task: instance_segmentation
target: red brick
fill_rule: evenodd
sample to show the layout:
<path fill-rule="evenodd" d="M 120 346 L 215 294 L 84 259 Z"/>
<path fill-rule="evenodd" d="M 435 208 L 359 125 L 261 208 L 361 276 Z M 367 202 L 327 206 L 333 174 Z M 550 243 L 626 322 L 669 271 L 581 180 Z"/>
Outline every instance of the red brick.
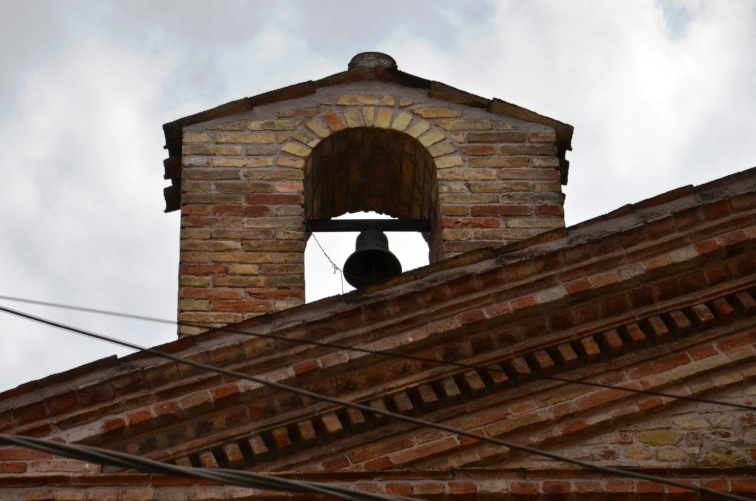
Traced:
<path fill-rule="evenodd" d="M 301 375 L 318 369 L 319 367 L 317 360 L 306 360 L 293 365 L 293 370 L 296 375 Z"/>
<path fill-rule="evenodd" d="M 180 298 L 187 298 L 218 299 L 241 299 L 242 295 L 241 289 L 227 288 L 206 288 L 202 287 L 198 288 L 192 287 L 180 287 Z"/>
<path fill-rule="evenodd" d="M 514 300 L 510 302 L 513 311 L 517 312 L 515 311 L 526 309 L 536 305 L 538 300 L 533 296 L 526 296 Z"/>
<path fill-rule="evenodd" d="M 239 394 L 240 391 L 238 386 L 234 383 L 224 384 L 225 385 L 218 386 L 210 390 L 211 396 L 212 394 L 213 401 L 218 401 L 229 397 L 235 395 Z"/>
<path fill-rule="evenodd" d="M 628 373 L 629 379 L 634 380 L 642 378 L 649 375 L 661 373 L 686 364 L 690 362 L 690 357 L 686 354 L 683 353 L 669 356 L 644 364 L 632 369 Z"/>
<path fill-rule="evenodd" d="M 385 457 L 381 457 L 368 461 L 362 465 L 366 471 L 377 471 L 387 469 L 393 466 L 393 464 L 389 458 Z"/>
<path fill-rule="evenodd" d="M 721 350 L 726 350 L 737 347 L 742 346 L 752 345 L 754 341 L 753 334 L 751 331 L 746 333 L 726 338 L 721 340 L 717 343 L 717 347 Z"/>
<path fill-rule="evenodd" d="M 143 410 L 144 411 L 139 411 L 128 414 L 127 417 L 128 426 L 134 426 L 149 420 L 153 418 L 153 417 L 149 411 Z"/>
<path fill-rule="evenodd" d="M 645 411 L 659 407 L 663 406 L 665 401 L 658 397 L 650 397 L 652 398 L 647 398 L 638 402 L 638 409 Z"/>
<path fill-rule="evenodd" d="M 676 231 L 675 227 L 674 220 L 671 216 L 668 216 L 663 218 L 647 223 L 647 229 L 649 236 L 653 238 L 664 237 L 671 235 Z"/>
<path fill-rule="evenodd" d="M 14 420 L 16 425 L 25 424 L 43 419 L 46 417 L 46 411 L 42 402 L 36 402 L 16 408 L 13 412 Z"/>
<path fill-rule="evenodd" d="M 660 494 L 664 493 L 665 489 L 664 484 L 657 482 L 650 482 L 646 480 L 635 480 L 635 492 L 646 495 L 651 494 Z"/>
<path fill-rule="evenodd" d="M 27 464 L 24 462 L 12 462 L 14 463 L 6 462 L 2 462 L 0 465 L 0 473 L 17 474 L 26 472 L 27 468 Z"/>
<path fill-rule="evenodd" d="M 52 397 L 46 403 L 51 414 L 60 414 L 74 410 L 79 406 L 79 403 L 76 392 L 72 391 Z"/>
<path fill-rule="evenodd" d="M 180 275 L 190 275 L 201 276 L 219 274 L 226 274 L 226 267 L 219 265 L 190 265 L 182 264 L 180 267 Z"/>
<path fill-rule="evenodd" d="M 300 205 L 304 202 L 304 198 L 302 194 L 251 194 L 244 196 L 245 203 L 252 205 Z"/>
<path fill-rule="evenodd" d="M 21 461 L 37 459 L 51 459 L 54 457 L 52 454 L 40 451 L 19 447 L 12 446 L 8 447 L 0 447 L 0 461 Z"/>
<path fill-rule="evenodd" d="M 469 482 L 453 481 L 449 483 L 449 494 L 457 496 L 465 494 L 473 494 L 477 492 L 477 487 L 475 483 Z"/>
<path fill-rule="evenodd" d="M 265 313 L 273 310 L 273 306 L 272 302 L 268 301 L 238 300 L 240 301 L 226 300 L 218 300 L 213 302 L 213 311 L 218 312 L 235 312 L 258 313 Z"/>
<path fill-rule="evenodd" d="M 323 117 L 326 121 L 329 127 L 333 132 L 337 132 L 345 129 L 346 126 L 339 115 L 332 112 L 324 113 Z"/>
<path fill-rule="evenodd" d="M 191 486 L 197 481 L 193 479 L 161 475 L 156 473 L 152 478 L 152 485 L 155 487 L 174 487 Z"/>
<path fill-rule="evenodd" d="M 493 145 L 483 144 L 471 145 L 460 145 L 460 151 L 467 155 L 477 156 L 484 155 L 493 155 L 497 152 L 497 147 Z"/>
<path fill-rule="evenodd" d="M 544 494 L 566 494 L 571 492 L 571 487 L 569 482 L 565 481 L 544 481 L 542 488 Z"/>
<path fill-rule="evenodd" d="M 460 325 L 465 325 L 477 322 L 485 319 L 486 317 L 485 313 L 481 310 L 473 310 L 462 313 L 456 317 Z"/>
<path fill-rule="evenodd" d="M 607 403 L 616 400 L 626 397 L 630 394 L 626 391 L 610 389 L 604 389 L 595 392 L 589 395 L 579 399 L 576 403 L 582 409 L 590 409 Z"/>
<path fill-rule="evenodd" d="M 704 215 L 707 220 L 713 220 L 721 218 L 730 214 L 729 206 L 727 200 L 720 200 L 703 206 L 703 211 Z"/>
<path fill-rule="evenodd" d="M 530 206 L 524 205 L 500 204 L 483 204 L 483 205 L 470 206 L 470 216 L 527 216 L 532 214 L 532 210 Z M 499 219 L 494 220 L 498 223 L 494 226 L 489 227 L 499 227 Z"/>
<path fill-rule="evenodd" d="M 694 243 L 694 247 L 697 252 L 702 255 L 709 254 L 713 252 L 719 251 L 722 247 L 715 239 L 707 239 L 709 240 L 704 240 Z"/>
<path fill-rule="evenodd" d="M 505 143 L 524 142 L 526 139 L 526 133 L 513 131 L 493 131 L 489 132 L 471 132 L 467 134 L 467 141 L 470 143 Z M 532 134 L 530 134 L 531 142 L 537 142 L 532 139 L 541 137 L 539 136 Z"/>
<path fill-rule="evenodd" d="M 704 271 L 710 285 L 716 285 L 735 278 L 728 264 L 729 263 L 717 263 L 709 266 Z"/>
<path fill-rule="evenodd" d="M 749 193 L 745 193 L 733 196 L 730 200 L 730 204 L 733 210 L 733 211 L 737 211 L 746 210 L 756 207 L 756 194 L 751 192 Z"/>
<path fill-rule="evenodd" d="M 616 294 L 618 295 L 610 296 L 602 301 L 602 310 L 605 315 L 610 316 L 618 315 L 629 311 L 631 307 L 627 298 L 624 294 Z"/>
<path fill-rule="evenodd" d="M 182 214 L 189 215 L 208 215 L 212 213 L 213 206 L 209 204 L 186 204 L 181 208 Z"/>
<path fill-rule="evenodd" d="M 756 493 L 756 479 L 743 478 L 743 479 L 731 479 L 732 487 L 731 492 L 739 494 L 747 495 Z"/>
<path fill-rule="evenodd" d="M 681 231 L 695 226 L 703 221 L 702 211 L 698 206 L 693 208 L 687 209 L 674 214 L 674 217 L 677 229 Z"/>
<path fill-rule="evenodd" d="M 510 489 L 511 493 L 515 495 L 526 496 L 536 496 L 540 494 L 539 482 L 537 481 L 524 482 L 520 481 L 514 481 L 510 483 Z"/>
<path fill-rule="evenodd" d="M 413 494 L 413 484 L 409 483 L 386 483 L 386 492 L 388 495 L 399 496 L 409 496 Z"/>
<path fill-rule="evenodd" d="M 394 464 L 404 464 L 433 456 L 437 454 L 451 450 L 459 444 L 455 439 L 450 437 L 445 439 L 416 446 L 414 448 L 396 452 L 388 455 Z"/>
<path fill-rule="evenodd" d="M 545 215 L 564 216 L 564 208 L 560 205 L 541 205 L 535 207 L 534 213 L 537 215 Z"/>

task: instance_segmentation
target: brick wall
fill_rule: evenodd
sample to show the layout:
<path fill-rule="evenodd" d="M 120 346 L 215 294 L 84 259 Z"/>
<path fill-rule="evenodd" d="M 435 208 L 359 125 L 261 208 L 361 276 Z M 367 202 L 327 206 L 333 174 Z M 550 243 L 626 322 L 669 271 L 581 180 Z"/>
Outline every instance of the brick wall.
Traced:
<path fill-rule="evenodd" d="M 427 236 L 431 263 L 477 248 L 503 245 L 564 225 L 557 140 L 554 129 L 429 96 L 427 91 L 376 82 L 362 82 L 320 89 L 311 96 L 258 107 L 245 113 L 187 127 L 183 133 L 182 199 L 179 321 L 218 326 L 304 303 L 304 253 L 307 237 L 304 219 L 327 219 L 347 212 L 374 211 L 402 218 L 430 219 L 432 230 Z M 204 330 L 198 327 L 181 326 L 181 334 L 194 334 Z"/>

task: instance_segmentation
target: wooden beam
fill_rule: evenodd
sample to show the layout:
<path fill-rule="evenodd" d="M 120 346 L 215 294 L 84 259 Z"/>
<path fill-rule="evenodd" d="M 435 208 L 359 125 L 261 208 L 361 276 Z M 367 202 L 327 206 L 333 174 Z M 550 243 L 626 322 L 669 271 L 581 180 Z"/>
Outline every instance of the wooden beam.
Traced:
<path fill-rule="evenodd" d="M 309 230 L 315 232 L 359 232 L 366 229 L 376 229 L 386 232 L 396 232 L 400 231 L 407 232 L 411 231 L 418 232 L 427 232 L 431 230 L 430 220 L 426 219 L 341 219 L 337 220 L 331 219 L 311 219 L 306 222 Z"/>

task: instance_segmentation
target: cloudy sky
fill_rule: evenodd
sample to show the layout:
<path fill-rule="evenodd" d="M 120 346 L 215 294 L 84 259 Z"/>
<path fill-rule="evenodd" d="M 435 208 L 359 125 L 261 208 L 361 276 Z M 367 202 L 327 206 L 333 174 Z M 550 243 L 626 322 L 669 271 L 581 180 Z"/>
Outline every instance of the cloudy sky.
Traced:
<path fill-rule="evenodd" d="M 162 164 L 164 158 L 162 124 L 228 101 L 343 71 L 354 54 L 370 50 L 390 53 L 404 71 L 488 97 L 498 97 L 575 126 L 566 208 L 568 225 L 682 185 L 699 184 L 756 165 L 756 3 L 752 0 L 541 0 L 449 1 L 445 0 L 153 1 L 0 1 L 0 173 L 0 295 L 104 309 L 175 320 L 176 311 L 179 214 L 164 214 Z M 0 313 L 0 390 L 126 350 Z M 1 300 L 0 304 L 145 345 L 155 345 L 175 339 L 175 326 L 89 315 Z M 340 293 L 340 280 L 311 240 L 308 246 L 307 263 L 310 298 Z M 319 242 L 340 266 L 354 242 L 335 241 L 322 234 Z M 422 257 L 401 252 L 412 245 L 393 240 L 391 246 L 408 268 L 422 263 Z"/>

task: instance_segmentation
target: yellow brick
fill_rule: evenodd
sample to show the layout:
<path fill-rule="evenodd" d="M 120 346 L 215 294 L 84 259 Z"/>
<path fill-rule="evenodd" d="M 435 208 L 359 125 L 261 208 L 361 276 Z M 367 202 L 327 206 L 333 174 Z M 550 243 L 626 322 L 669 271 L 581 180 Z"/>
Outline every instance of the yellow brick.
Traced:
<path fill-rule="evenodd" d="M 180 277 L 180 285 L 190 287 L 210 287 L 210 278 L 203 276 L 190 276 L 186 275 Z"/>
<path fill-rule="evenodd" d="M 487 130 L 492 129 L 492 124 L 491 120 L 485 119 L 444 119 L 437 122 L 440 126 L 448 130 Z"/>
<path fill-rule="evenodd" d="M 273 159 L 269 157 L 239 158 L 217 157 L 212 159 L 212 165 L 218 167 L 243 167 L 252 168 L 269 166 L 273 166 Z"/>
<path fill-rule="evenodd" d="M 179 309 L 185 311 L 208 311 L 210 302 L 208 300 L 190 299 L 181 299 L 179 302 Z"/>
<path fill-rule="evenodd" d="M 456 147 L 452 144 L 448 142 L 444 142 L 442 143 L 437 143 L 428 148 L 428 151 L 433 158 L 449 154 L 456 151 Z"/>
<path fill-rule="evenodd" d="M 242 146 L 228 145 L 200 144 L 184 144 L 182 148 L 182 153 L 185 155 L 208 155 L 212 156 L 217 155 L 227 155 L 231 156 L 236 155 L 242 155 Z"/>
<path fill-rule="evenodd" d="M 371 127 L 369 126 L 373 126 L 375 115 L 375 111 L 373 107 L 364 107 L 362 110 L 364 121 L 366 126 Z"/>
<path fill-rule="evenodd" d="M 234 313 L 221 313 L 217 312 L 199 313 L 190 313 L 180 313 L 179 318 L 180 321 L 189 322 L 213 322 L 223 324 L 235 323 L 241 320 L 241 315 Z M 199 329 L 197 333 L 204 332 L 204 329 Z M 184 328 L 188 328 L 186 326 L 182 326 L 182 334 Z"/>
<path fill-rule="evenodd" d="M 405 130 L 413 118 L 411 114 L 407 112 L 401 112 L 396 116 L 391 125 L 391 128 L 402 131 Z"/>
<path fill-rule="evenodd" d="M 229 270 L 230 274 L 243 275 L 255 275 L 259 274 L 260 270 L 260 266 L 255 264 L 233 264 L 229 266 Z"/>
<path fill-rule="evenodd" d="M 292 137 L 298 141 L 310 147 L 314 147 L 320 142 L 320 138 L 315 137 L 302 131 L 300 131 L 293 134 Z"/>
<path fill-rule="evenodd" d="M 248 133 L 244 132 L 219 132 L 217 135 L 217 142 L 222 143 L 234 143 L 257 144 L 270 144 L 275 142 L 275 134 L 271 132 Z"/>
<path fill-rule="evenodd" d="M 560 163 L 558 158 L 552 157 L 539 157 L 531 159 L 531 167 L 559 167 Z"/>
<path fill-rule="evenodd" d="M 393 114 L 391 109 L 383 108 L 378 109 L 376 118 L 374 123 L 375 127 L 384 128 L 388 128 L 391 122 Z"/>
<path fill-rule="evenodd" d="M 492 169 L 479 169 L 473 170 L 461 168 L 440 169 L 437 174 L 439 180 L 460 180 L 464 181 L 481 180 L 493 180 L 497 179 L 497 172 Z M 495 198 L 499 195 L 493 194 L 494 201 L 499 201 Z"/>
<path fill-rule="evenodd" d="M 427 131 L 430 127 L 430 123 L 424 120 L 420 120 L 412 126 L 406 131 L 411 136 L 416 138 Z"/>
<path fill-rule="evenodd" d="M 425 134 L 418 139 L 424 146 L 428 147 L 445 139 L 445 134 L 440 130 L 436 129 Z"/>
<path fill-rule="evenodd" d="M 207 128 L 213 130 L 240 131 L 246 129 L 246 121 L 234 121 L 232 122 L 227 122 L 219 124 L 214 125 Z"/>
<path fill-rule="evenodd" d="M 304 167 L 304 163 L 305 163 L 304 159 L 300 158 L 293 157 L 287 156 L 277 156 L 275 164 L 278 166 L 287 167 L 300 168 Z"/>
<path fill-rule="evenodd" d="M 461 116 L 461 112 L 453 109 L 442 107 L 427 107 L 423 108 L 417 108 L 412 111 L 423 118 L 448 118 L 459 117 Z"/>
<path fill-rule="evenodd" d="M 310 117 L 320 112 L 320 107 L 302 107 L 279 111 L 277 114 L 279 118 L 300 117 Z"/>
<path fill-rule="evenodd" d="M 307 157 L 311 153 L 312 149 L 305 145 L 294 141 L 286 143 L 282 149 L 282 151 L 301 157 Z"/>
<path fill-rule="evenodd" d="M 213 191 L 212 183 L 208 182 L 204 182 L 183 180 L 182 183 L 182 192 L 187 193 L 193 192 L 196 193 L 209 193 Z"/>
<path fill-rule="evenodd" d="M 344 114 L 348 127 L 359 127 L 364 126 L 363 118 L 361 110 L 356 108 L 347 109 Z"/>
<path fill-rule="evenodd" d="M 322 138 L 324 138 L 330 135 L 330 131 L 321 121 L 317 119 L 313 119 L 305 124 L 307 128 L 308 128 L 317 135 Z"/>
<path fill-rule="evenodd" d="M 300 121 L 293 119 L 280 119 L 278 120 L 254 121 L 247 122 L 247 129 L 252 130 L 294 130 L 298 125 Z"/>
<path fill-rule="evenodd" d="M 401 107 L 407 107 L 412 105 L 413 103 L 414 102 L 407 98 L 400 98 L 399 105 Z"/>
<path fill-rule="evenodd" d="M 464 161 L 460 155 L 451 155 L 435 159 L 436 167 L 439 169 L 454 167 L 459 167 L 464 165 Z"/>
<path fill-rule="evenodd" d="M 379 96 L 363 95 L 356 95 L 346 94 L 341 96 L 337 99 L 336 104 L 341 105 L 361 105 L 384 106 L 393 106 L 396 104 L 396 100 L 393 96 L 383 95 Z"/>
<path fill-rule="evenodd" d="M 202 143 L 209 142 L 210 138 L 208 134 L 203 132 L 199 133 L 195 132 L 183 132 L 183 143 Z"/>

